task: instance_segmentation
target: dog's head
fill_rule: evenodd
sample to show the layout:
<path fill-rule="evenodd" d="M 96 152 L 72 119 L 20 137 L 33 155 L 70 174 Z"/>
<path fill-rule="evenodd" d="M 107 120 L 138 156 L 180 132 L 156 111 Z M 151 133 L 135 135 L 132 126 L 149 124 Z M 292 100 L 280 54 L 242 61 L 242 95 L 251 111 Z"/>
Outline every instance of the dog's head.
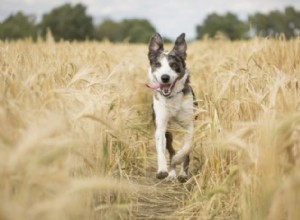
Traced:
<path fill-rule="evenodd" d="M 170 96 L 175 85 L 177 81 L 181 79 L 186 73 L 186 68 L 185 64 L 187 45 L 185 39 L 185 34 L 183 33 L 176 39 L 175 44 L 173 48 L 170 52 L 164 52 L 163 38 L 157 33 L 151 37 L 149 44 L 149 49 L 148 56 L 150 63 L 150 68 L 149 72 L 152 83 L 147 86 L 156 90 L 160 90 L 162 95 L 166 96 Z"/>

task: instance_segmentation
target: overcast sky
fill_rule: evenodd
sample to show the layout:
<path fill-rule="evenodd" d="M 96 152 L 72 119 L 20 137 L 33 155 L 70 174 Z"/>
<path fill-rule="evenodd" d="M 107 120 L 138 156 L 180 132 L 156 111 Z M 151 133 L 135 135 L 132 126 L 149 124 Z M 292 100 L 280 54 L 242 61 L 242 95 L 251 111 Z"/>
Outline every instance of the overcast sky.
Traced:
<path fill-rule="evenodd" d="M 245 20 L 249 14 L 257 12 L 266 12 L 277 9 L 282 11 L 287 5 L 294 6 L 298 11 L 300 8 L 300 0 L 80 0 L 82 1 L 74 0 L 0 0 L 0 21 L 3 21 L 9 15 L 18 11 L 22 11 L 26 14 L 34 14 L 40 19 L 42 14 L 50 12 L 55 7 L 60 6 L 65 3 L 81 3 L 87 7 L 87 13 L 93 17 L 95 25 L 105 18 L 110 18 L 118 21 L 127 18 L 146 18 L 155 26 L 156 30 L 164 36 L 169 37 L 173 39 L 182 32 L 186 33 L 188 39 L 193 39 L 196 35 L 195 29 L 196 25 L 201 24 L 205 18 L 210 13 L 215 12 L 223 14 L 229 11 L 237 14 L 239 18 Z"/>

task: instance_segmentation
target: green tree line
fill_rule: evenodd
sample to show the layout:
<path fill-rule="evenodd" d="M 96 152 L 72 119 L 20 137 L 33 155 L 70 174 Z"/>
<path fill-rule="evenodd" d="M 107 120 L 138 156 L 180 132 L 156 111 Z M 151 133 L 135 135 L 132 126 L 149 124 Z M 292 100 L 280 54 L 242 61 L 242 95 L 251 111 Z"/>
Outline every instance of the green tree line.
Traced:
<path fill-rule="evenodd" d="M 214 37 L 220 32 L 227 36 L 231 40 L 241 39 L 245 39 L 250 38 L 254 36 L 269 37 L 275 37 L 279 34 L 284 34 L 287 39 L 299 36 L 300 32 L 300 12 L 290 6 L 285 8 L 283 12 L 277 10 L 271 11 L 266 14 L 258 13 L 249 16 L 247 21 L 243 21 L 239 20 L 235 14 L 229 13 L 224 15 L 220 15 L 213 13 L 207 16 L 202 25 L 198 25 L 196 28 L 197 34 L 197 38 L 200 39 L 206 36 L 210 37 Z"/>
<path fill-rule="evenodd" d="M 5 40 L 13 40 L 25 38 L 31 38 L 36 40 L 38 36 L 45 38 L 49 30 L 56 41 L 62 40 L 75 40 L 80 41 L 88 39 L 93 40 L 102 40 L 107 39 L 113 42 L 123 42 L 125 41 L 133 43 L 142 43 L 147 42 L 151 35 L 156 31 L 152 24 L 145 19 L 126 19 L 120 22 L 116 22 L 111 20 L 104 20 L 101 24 L 94 26 L 92 16 L 87 15 L 85 6 L 81 4 L 77 4 L 73 6 L 70 4 L 65 4 L 56 8 L 55 8 L 48 13 L 44 14 L 40 22 L 36 23 L 35 16 L 32 15 L 28 16 L 19 11 L 16 15 L 11 15 L 0 24 L 0 39 Z"/>
<path fill-rule="evenodd" d="M 45 38 L 49 29 L 55 40 L 77 40 L 79 41 L 88 39 L 95 40 L 102 40 L 107 39 L 113 42 L 119 42 L 142 43 L 147 42 L 151 35 L 156 31 L 154 26 L 147 19 L 125 19 L 119 22 L 107 19 L 96 25 L 93 24 L 93 18 L 86 13 L 86 7 L 81 4 L 72 5 L 70 4 L 65 4 L 51 10 L 50 12 L 43 15 L 41 21 L 37 23 L 34 15 L 26 15 L 20 12 L 10 16 L 0 23 L 0 39 L 5 40 L 13 40 L 25 38 L 31 38 L 36 40 L 38 36 Z M 234 14 L 229 12 L 223 16 L 216 13 L 209 14 L 201 25 L 196 26 L 197 39 L 201 39 L 205 37 L 214 37 L 220 33 L 232 40 L 250 38 L 254 36 L 275 36 L 283 33 L 287 39 L 300 35 L 300 12 L 290 6 L 281 11 L 275 10 L 266 14 L 258 13 L 249 16 L 247 21 L 242 21 Z"/>

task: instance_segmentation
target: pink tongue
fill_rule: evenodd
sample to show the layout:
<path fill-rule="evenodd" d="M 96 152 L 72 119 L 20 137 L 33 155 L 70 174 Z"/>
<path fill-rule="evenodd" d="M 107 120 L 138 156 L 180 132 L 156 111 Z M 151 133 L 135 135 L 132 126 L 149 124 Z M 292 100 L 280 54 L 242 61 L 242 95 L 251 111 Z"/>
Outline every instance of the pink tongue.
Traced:
<path fill-rule="evenodd" d="M 144 84 L 151 89 L 155 90 L 160 88 L 161 85 L 158 83 L 146 83 L 148 84 Z"/>

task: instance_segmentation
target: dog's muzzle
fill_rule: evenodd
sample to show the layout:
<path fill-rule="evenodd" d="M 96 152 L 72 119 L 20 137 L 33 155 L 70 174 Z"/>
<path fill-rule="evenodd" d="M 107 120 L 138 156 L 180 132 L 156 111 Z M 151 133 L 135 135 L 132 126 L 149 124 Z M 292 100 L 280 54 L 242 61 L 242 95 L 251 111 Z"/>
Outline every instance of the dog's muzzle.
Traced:
<path fill-rule="evenodd" d="M 149 83 L 145 84 L 147 87 L 153 90 L 157 90 L 160 89 L 160 92 L 162 95 L 167 97 L 170 96 L 176 83 L 178 79 L 177 77 L 173 83 L 158 83 L 160 82 L 153 83 Z"/>

